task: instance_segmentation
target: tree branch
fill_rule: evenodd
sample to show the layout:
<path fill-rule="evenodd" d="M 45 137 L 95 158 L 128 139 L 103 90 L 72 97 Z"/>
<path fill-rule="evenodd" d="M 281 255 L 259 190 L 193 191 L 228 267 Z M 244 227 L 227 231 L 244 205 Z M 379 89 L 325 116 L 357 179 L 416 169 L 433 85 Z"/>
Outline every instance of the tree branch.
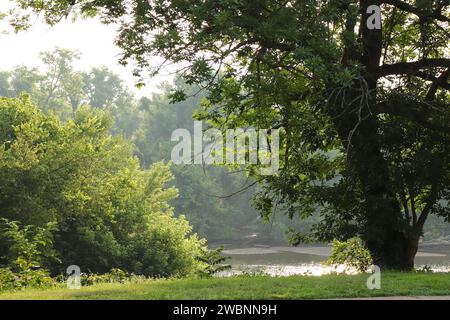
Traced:
<path fill-rule="evenodd" d="M 418 231 L 422 231 L 427 218 L 430 212 L 438 197 L 438 190 L 437 183 L 435 183 L 431 188 L 430 194 L 427 202 L 419 217 L 417 222 L 416 227 Z"/>
<path fill-rule="evenodd" d="M 426 12 L 418 8 L 403 1 L 399 0 L 385 0 L 382 2 L 396 7 L 398 7 L 397 8 L 410 13 L 414 14 L 423 20 L 437 20 L 445 22 L 450 22 L 450 18 L 442 14 L 442 9 L 444 6 L 441 8 L 432 12 Z"/>
<path fill-rule="evenodd" d="M 417 216 L 415 204 L 415 196 L 413 190 L 413 186 L 409 184 L 408 189 L 410 197 L 411 209 L 413 221 L 413 225 L 414 227 L 417 223 Z"/>
<path fill-rule="evenodd" d="M 424 59 L 416 61 L 410 62 L 402 62 L 391 64 L 386 64 L 379 67 L 377 73 L 378 77 L 382 77 L 390 75 L 413 74 L 411 75 L 417 74 L 419 70 L 437 67 L 445 67 L 450 68 L 450 59 L 442 58 L 435 58 L 433 59 Z"/>
<path fill-rule="evenodd" d="M 439 87 L 442 87 L 445 83 L 448 87 L 447 78 L 449 77 L 450 73 L 450 68 L 445 71 L 437 78 L 434 80 L 427 94 L 425 99 L 426 101 L 430 101 L 434 100 L 436 93 Z"/>
<path fill-rule="evenodd" d="M 424 111 L 417 107 L 430 107 L 425 103 L 421 103 L 417 101 L 397 101 L 392 99 L 387 101 L 381 102 L 375 105 L 375 107 L 373 111 L 377 114 L 382 114 L 384 113 L 396 116 L 404 117 L 413 121 L 423 127 L 432 130 L 446 133 L 450 133 L 450 127 L 445 125 L 434 123 L 429 120 L 429 115 L 428 111 Z"/>
<path fill-rule="evenodd" d="M 450 90 L 450 83 L 449 83 L 445 81 L 440 81 L 433 75 L 426 72 L 420 71 L 418 71 L 418 72 L 413 75 L 420 78 L 421 78 L 427 81 L 436 82 L 438 83 L 441 88 L 448 90 Z"/>

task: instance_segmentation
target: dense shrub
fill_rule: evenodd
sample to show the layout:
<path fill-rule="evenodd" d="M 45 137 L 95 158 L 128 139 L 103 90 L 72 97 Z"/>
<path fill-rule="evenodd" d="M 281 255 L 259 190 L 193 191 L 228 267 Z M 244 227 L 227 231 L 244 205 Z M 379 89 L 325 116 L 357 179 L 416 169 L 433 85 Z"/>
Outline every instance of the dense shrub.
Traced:
<path fill-rule="evenodd" d="M 133 154 L 135 148 L 121 137 L 113 137 L 109 132 L 112 120 L 102 112 L 85 107 L 79 107 L 72 120 L 63 123 L 51 115 L 45 115 L 36 108 L 25 95 L 20 99 L 0 98 L 0 217 L 19 222 L 11 224 L 4 220 L 9 227 L 1 232 L 4 239 L 0 245 L 2 264 L 15 272 L 45 267 L 54 275 L 63 274 L 69 265 L 78 265 L 84 273 L 104 273 L 114 268 L 149 276 L 173 276 L 193 274 L 205 264 L 197 258 L 204 253 L 205 242 L 192 233 L 189 223 L 182 217 L 176 218 L 168 202 L 177 196 L 177 189 L 165 186 L 172 178 L 169 166 L 157 162 L 148 170 L 141 169 L 138 159 Z"/>
<path fill-rule="evenodd" d="M 136 235 L 127 248 L 128 252 L 128 262 L 125 264 L 130 266 L 130 270 L 134 273 L 152 277 L 159 276 L 183 276 L 195 274 L 197 270 L 202 269 L 205 263 L 197 259 L 197 258 L 205 253 L 204 240 L 199 240 L 195 234 L 191 235 L 192 228 L 183 216 L 176 218 L 170 215 L 164 214 L 152 216 L 148 224 L 148 228 L 145 232 Z"/>
<path fill-rule="evenodd" d="M 9 268 L 0 268 L 0 291 L 11 291 L 18 290 L 26 288 L 46 288 L 53 287 L 57 285 L 57 280 L 51 277 L 46 270 L 29 270 L 18 272 L 14 272 Z"/>
<path fill-rule="evenodd" d="M 45 227 L 29 226 L 21 226 L 18 222 L 0 218 L 0 291 L 9 290 L 18 290 L 24 288 L 41 288 L 55 286 L 57 281 L 50 277 L 49 272 L 45 269 L 45 265 L 49 262 L 56 261 L 55 252 L 52 247 L 53 243 L 53 233 L 56 229 L 55 223 L 49 223 Z"/>
<path fill-rule="evenodd" d="M 53 248 L 53 233 L 57 230 L 56 223 L 47 223 L 44 227 L 40 227 L 31 225 L 21 226 L 19 222 L 15 221 L 10 221 L 4 218 L 0 218 L 0 267 L 10 268 L 14 272 L 27 272 L 31 270 L 44 269 L 50 263 L 57 261 L 55 250 Z"/>

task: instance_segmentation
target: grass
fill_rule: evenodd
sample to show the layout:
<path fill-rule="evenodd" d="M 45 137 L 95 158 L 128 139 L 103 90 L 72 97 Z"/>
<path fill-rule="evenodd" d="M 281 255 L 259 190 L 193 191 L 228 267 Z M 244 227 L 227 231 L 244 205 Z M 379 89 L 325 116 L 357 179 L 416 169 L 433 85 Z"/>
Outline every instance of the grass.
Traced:
<path fill-rule="evenodd" d="M 450 295 L 450 273 L 383 273 L 381 279 L 381 290 L 368 290 L 366 286 L 368 275 L 328 275 L 319 277 L 307 276 L 276 277 L 258 276 L 245 276 L 225 278 L 199 279 L 178 279 L 146 280 L 141 283 L 115 284 L 100 284 L 75 290 L 63 288 L 43 290 L 28 290 L 11 293 L 0 293 L 0 300 L 7 299 L 19 300 L 28 299 L 49 299 L 53 300 L 68 299 L 125 299 L 148 300 L 163 300 L 168 299 L 181 300 L 190 299 L 194 300 L 211 299 L 316 299 L 344 297 L 397 296 L 427 296 Z"/>

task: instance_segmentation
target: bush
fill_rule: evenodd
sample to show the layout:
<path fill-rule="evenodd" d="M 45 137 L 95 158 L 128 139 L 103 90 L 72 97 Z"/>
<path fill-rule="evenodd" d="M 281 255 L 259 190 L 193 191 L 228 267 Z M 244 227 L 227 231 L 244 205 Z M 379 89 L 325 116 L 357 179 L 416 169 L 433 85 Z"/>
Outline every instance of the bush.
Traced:
<path fill-rule="evenodd" d="M 18 290 L 26 288 L 43 288 L 55 286 L 57 282 L 50 276 L 48 271 L 44 268 L 45 262 L 56 258 L 53 249 L 53 233 L 56 229 L 54 224 L 50 223 L 43 227 L 31 226 L 22 226 L 18 221 L 9 221 L 8 219 L 0 218 L 0 291 L 11 290 Z"/>
<path fill-rule="evenodd" d="M 419 268 L 415 269 L 415 272 L 420 273 L 432 273 L 434 272 L 431 266 L 427 265 L 425 265 Z"/>
<path fill-rule="evenodd" d="M 12 291 L 19 290 L 27 288 L 48 288 L 57 286 L 57 282 L 55 279 L 51 278 L 47 271 L 43 270 L 29 270 L 15 273 L 11 269 L 7 268 L 0 268 L 0 291 Z"/>
<path fill-rule="evenodd" d="M 148 277 L 177 277 L 193 275 L 199 270 L 203 269 L 206 263 L 197 259 L 205 253 L 205 241 L 198 239 L 196 235 L 191 233 L 192 228 L 183 216 L 176 218 L 168 213 L 151 217 L 148 224 L 147 229 L 140 234 L 135 236 L 128 246 L 127 251 L 127 260 L 124 264 L 130 272 Z"/>
<path fill-rule="evenodd" d="M 222 246 L 214 250 L 210 250 L 204 249 L 201 256 L 196 259 L 203 263 L 203 267 L 197 271 L 197 275 L 201 277 L 212 277 L 214 274 L 231 269 L 231 266 L 223 263 L 229 259 L 229 257 L 222 257 L 223 246 Z"/>
<path fill-rule="evenodd" d="M 373 261 L 370 252 L 363 244 L 361 239 L 355 237 L 343 242 L 336 240 L 333 241 L 332 245 L 331 254 L 329 258 L 326 263 L 332 265 L 344 265 L 348 267 L 352 267 L 361 272 L 365 272 L 373 263 Z"/>
<path fill-rule="evenodd" d="M 193 274 L 205 264 L 197 259 L 202 254 L 205 242 L 192 233 L 192 228 L 183 216 L 176 217 L 169 203 L 178 193 L 176 189 L 167 185 L 172 178 L 169 166 L 162 163 L 155 163 L 148 171 L 141 168 L 138 158 L 134 156 L 134 146 L 119 136 L 113 137 L 110 133 L 111 119 L 100 110 L 93 110 L 86 106 L 78 108 L 73 118 L 63 123 L 53 116 L 41 113 L 26 96 L 16 99 L 0 98 L 0 188 L 4 201 L 0 203 L 1 216 L 10 219 L 4 221 L 5 230 L 0 230 L 0 237 L 6 237 L 6 241 L 0 240 L 0 267 L 8 267 L 15 273 L 36 269 L 49 269 L 52 275 L 62 274 L 69 265 L 79 265 L 81 270 L 100 274 L 116 268 L 147 276 L 156 277 L 180 276 Z M 54 248 L 60 261 L 52 257 Z M 50 231 L 51 226 L 55 227 L 54 236 Z M 9 220 L 20 221 L 20 225 Z"/>
<path fill-rule="evenodd" d="M 120 269 L 114 268 L 110 272 L 103 274 L 81 274 L 81 286 L 90 286 L 95 284 L 104 283 L 124 283 L 130 280 L 130 279 L 135 276 L 125 271 Z"/>
<path fill-rule="evenodd" d="M 20 273 L 26 273 L 32 270 L 43 269 L 46 263 L 57 261 L 56 254 L 53 248 L 53 234 L 57 229 L 55 223 L 48 223 L 43 227 L 39 227 L 31 225 L 22 226 L 19 222 L 9 220 L 4 218 L 0 218 L 0 267 L 10 268 L 13 272 Z"/>
<path fill-rule="evenodd" d="M 18 286 L 17 283 L 18 277 L 8 268 L 1 268 L 0 271 L 0 291 L 13 290 Z"/>

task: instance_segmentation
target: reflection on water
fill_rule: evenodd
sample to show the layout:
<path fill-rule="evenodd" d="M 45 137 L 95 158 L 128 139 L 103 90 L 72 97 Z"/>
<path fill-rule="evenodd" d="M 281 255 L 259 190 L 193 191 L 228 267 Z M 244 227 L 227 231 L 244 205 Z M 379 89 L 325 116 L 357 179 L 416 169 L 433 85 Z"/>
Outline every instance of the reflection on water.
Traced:
<path fill-rule="evenodd" d="M 342 265 L 335 267 L 325 265 L 318 263 L 309 263 L 311 264 L 289 265 L 233 265 L 231 270 L 225 271 L 218 274 L 218 276 L 229 276 L 242 274 L 259 275 L 263 274 L 273 276 L 287 276 L 298 275 L 319 276 L 334 273 L 356 274 L 359 272 L 355 269 Z"/>
<path fill-rule="evenodd" d="M 336 268 L 324 265 L 323 263 L 328 257 L 330 252 L 330 248 L 326 246 L 284 247 L 259 246 L 248 248 L 237 248 L 224 250 L 224 255 L 231 258 L 228 263 L 232 265 L 231 271 L 221 274 L 223 276 L 242 273 L 253 274 L 263 273 L 275 276 L 304 275 L 319 275 L 328 274 L 333 272 L 342 273 L 354 273 L 357 271 L 349 269 L 344 266 L 339 266 Z M 420 248 L 415 260 L 416 268 L 421 268 L 428 265 L 435 272 L 450 272 L 450 244 L 440 244 L 438 245 L 422 245 Z"/>

